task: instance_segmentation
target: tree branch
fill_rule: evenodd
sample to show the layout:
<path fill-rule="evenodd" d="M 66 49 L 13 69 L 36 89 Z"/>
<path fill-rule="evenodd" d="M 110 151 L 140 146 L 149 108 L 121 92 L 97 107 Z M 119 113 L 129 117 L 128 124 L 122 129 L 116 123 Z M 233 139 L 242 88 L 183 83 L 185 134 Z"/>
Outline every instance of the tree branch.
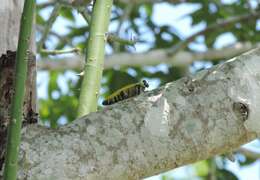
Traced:
<path fill-rule="evenodd" d="M 46 21 L 46 26 L 44 28 L 41 39 L 39 41 L 37 44 L 37 48 L 39 51 L 42 47 L 49 33 L 51 28 L 57 17 L 60 9 L 61 7 L 62 6 L 58 3 L 56 3 L 53 10 L 52 11 L 52 12 L 47 22 Z"/>
<path fill-rule="evenodd" d="M 133 180 L 149 176 L 190 163 L 235 150 L 241 145 L 252 140 L 260 135 L 260 123 L 259 119 L 260 93 L 259 79 L 260 69 L 260 49 L 256 49 L 223 64 L 216 66 L 209 70 L 203 71 L 192 77 L 186 77 L 155 90 L 105 108 L 99 112 L 93 113 L 76 120 L 72 123 L 57 130 L 53 130 L 38 126 L 29 126 L 24 130 L 20 156 L 20 179 L 26 178 L 49 179 L 96 179 L 117 180 L 126 179 Z"/>
<path fill-rule="evenodd" d="M 107 33 L 106 36 L 107 41 L 110 42 L 115 42 L 119 43 L 123 45 L 127 45 L 134 46 L 136 44 L 137 40 L 135 39 L 128 39 L 122 38 L 112 33 Z"/>
<path fill-rule="evenodd" d="M 241 148 L 243 147 L 239 148 L 236 152 L 240 153 L 244 155 L 249 158 L 256 159 L 260 159 L 260 153 L 255 152 L 246 148 Z"/>
<path fill-rule="evenodd" d="M 179 50 L 183 49 L 198 36 L 200 35 L 204 35 L 213 31 L 217 30 L 221 27 L 222 28 L 226 27 L 238 22 L 246 21 L 259 18 L 260 16 L 260 11 L 258 12 L 254 12 L 249 14 L 239 15 L 241 16 L 229 17 L 228 19 L 220 20 L 214 24 L 210 25 L 206 28 L 205 29 L 194 34 L 185 40 L 180 42 L 172 48 L 169 51 L 169 55 L 173 55 L 177 53 Z"/>
<path fill-rule="evenodd" d="M 47 55 L 58 55 L 63 54 L 76 53 L 80 53 L 80 49 L 78 48 L 74 48 L 70 49 L 57 50 L 53 50 L 41 49 L 40 53 Z"/>
<path fill-rule="evenodd" d="M 167 51 L 165 49 L 149 51 L 150 52 L 136 54 L 122 53 L 117 54 L 106 57 L 104 68 L 107 69 L 112 68 L 115 66 L 132 67 L 136 67 L 152 65 L 157 65 L 162 63 L 171 64 L 175 66 L 186 66 L 190 64 L 195 61 L 201 60 L 202 61 L 217 61 L 223 59 L 227 59 L 240 54 L 249 50 L 256 47 L 260 47 L 260 44 L 254 45 L 250 43 L 246 43 L 242 44 L 238 43 L 230 47 L 226 47 L 222 49 L 212 49 L 205 52 L 195 52 L 181 51 L 176 54 L 172 56 L 168 56 Z M 84 57 L 80 56 L 73 56 L 75 57 L 65 58 L 62 60 L 55 60 L 43 59 L 38 61 L 37 65 L 39 70 L 58 70 L 75 69 L 82 70 L 84 66 Z"/>
<path fill-rule="evenodd" d="M 55 36 L 55 37 L 59 39 L 60 42 L 64 42 L 70 46 L 74 46 L 73 45 L 71 41 L 67 36 L 66 38 L 66 35 L 63 36 L 53 31 L 49 31 L 49 35 Z M 36 29 L 42 33 L 43 33 L 43 32 L 45 28 L 42 26 L 38 25 L 37 24 Z"/>

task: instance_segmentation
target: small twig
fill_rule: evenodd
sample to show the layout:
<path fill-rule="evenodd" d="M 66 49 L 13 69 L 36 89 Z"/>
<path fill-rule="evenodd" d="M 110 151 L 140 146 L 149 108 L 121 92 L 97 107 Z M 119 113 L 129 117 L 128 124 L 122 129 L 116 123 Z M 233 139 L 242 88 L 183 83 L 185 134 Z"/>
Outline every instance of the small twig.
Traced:
<path fill-rule="evenodd" d="M 208 33 L 216 30 L 220 28 L 219 27 L 223 28 L 238 22 L 254 19 L 259 18 L 260 16 L 260 12 L 255 13 L 245 14 L 243 15 L 231 17 L 227 19 L 221 20 L 214 24 L 209 25 L 208 27 L 203 30 L 196 33 L 191 36 L 185 40 L 180 42 L 168 51 L 168 55 L 171 56 L 177 53 L 178 51 L 183 49 L 198 36 L 200 35 L 204 35 Z"/>
<path fill-rule="evenodd" d="M 50 31 L 49 34 L 56 37 L 57 38 L 58 38 L 60 42 L 64 42 L 71 46 L 73 46 L 72 43 L 66 35 L 62 36 L 59 34 L 53 31 Z M 36 29 L 42 33 L 43 33 L 44 29 L 44 27 L 39 25 L 38 26 L 37 24 Z"/>
<path fill-rule="evenodd" d="M 45 41 L 49 33 L 52 26 L 58 15 L 59 11 L 61 7 L 62 6 L 58 3 L 56 3 L 52 12 L 50 16 L 50 17 L 46 23 L 46 25 L 41 38 L 39 41 L 37 46 L 38 50 L 42 48 L 43 44 Z"/>
<path fill-rule="evenodd" d="M 127 39 L 121 38 L 112 33 L 107 33 L 106 36 L 108 42 L 117 42 L 124 45 L 128 45 L 132 46 L 136 44 L 135 43 L 138 41 L 135 39 Z"/>
<path fill-rule="evenodd" d="M 43 49 L 39 52 L 47 55 L 58 55 L 62 54 L 75 53 L 79 54 L 81 50 L 78 48 L 71 48 L 73 49 L 58 50 L 51 50 Z"/>
<path fill-rule="evenodd" d="M 122 27 L 123 23 L 128 19 L 131 12 L 134 6 L 131 2 L 130 4 L 125 7 L 127 8 L 125 8 L 122 16 L 120 17 L 119 22 L 117 29 L 115 33 L 118 36 L 120 36 L 120 34 Z M 113 46 L 115 52 L 119 52 L 120 50 L 120 44 L 115 44 L 111 45 Z"/>
<path fill-rule="evenodd" d="M 86 10 L 85 7 L 83 7 L 79 6 L 77 9 L 77 10 L 83 17 L 89 26 L 91 19 L 91 17 Z"/>
<path fill-rule="evenodd" d="M 119 20 L 119 24 L 115 33 L 115 34 L 119 36 L 121 29 L 121 28 L 123 24 L 123 22 L 125 22 L 128 18 L 134 6 L 133 4 L 129 4 L 125 9 L 125 10 L 123 14 Z"/>
<path fill-rule="evenodd" d="M 255 159 L 259 159 L 260 157 L 260 153 L 255 152 L 250 150 L 246 148 L 241 148 L 243 147 L 239 148 L 236 152 L 240 153 L 244 155 L 249 158 Z"/>
<path fill-rule="evenodd" d="M 45 2 L 43 3 L 37 4 L 37 8 L 41 9 L 51 6 L 52 6 L 57 2 Z"/>

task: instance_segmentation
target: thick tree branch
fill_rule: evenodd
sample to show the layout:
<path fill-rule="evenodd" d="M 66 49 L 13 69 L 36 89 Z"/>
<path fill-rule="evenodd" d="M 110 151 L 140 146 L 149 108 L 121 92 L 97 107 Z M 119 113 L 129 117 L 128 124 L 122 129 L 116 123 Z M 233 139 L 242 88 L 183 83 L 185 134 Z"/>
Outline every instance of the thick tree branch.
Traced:
<path fill-rule="evenodd" d="M 108 180 L 137 179 L 155 174 L 219 154 L 237 149 L 241 145 L 260 135 L 259 109 L 260 105 L 260 88 L 259 84 L 260 66 L 260 49 L 256 49 L 209 70 L 200 72 L 194 77 L 183 78 L 173 83 L 168 83 L 163 87 L 117 104 L 105 108 L 101 111 L 93 113 L 76 120 L 72 123 L 55 131 L 38 126 L 29 126 L 24 130 L 20 156 L 20 179 L 64 179 L 104 179 Z"/>
<path fill-rule="evenodd" d="M 112 68 L 116 66 L 126 66 L 132 67 L 150 65 L 157 65 L 162 63 L 171 64 L 175 66 L 186 66 L 190 64 L 195 61 L 206 61 L 208 60 L 213 61 L 217 61 L 223 59 L 227 59 L 233 57 L 249 50 L 255 47 L 259 47 L 259 44 L 255 45 L 248 43 L 240 44 L 242 43 L 238 43 L 233 46 L 220 49 L 215 49 L 209 50 L 205 52 L 195 52 L 179 51 L 176 55 L 170 56 L 167 54 L 167 50 L 155 50 L 145 53 L 132 54 L 126 53 L 122 53 L 113 55 L 106 58 L 104 67 L 107 69 Z M 77 69 L 82 70 L 84 66 L 84 56 L 72 56 L 74 57 L 65 58 L 62 60 L 55 60 L 43 59 L 38 61 L 37 65 L 39 70 L 56 70 Z"/>

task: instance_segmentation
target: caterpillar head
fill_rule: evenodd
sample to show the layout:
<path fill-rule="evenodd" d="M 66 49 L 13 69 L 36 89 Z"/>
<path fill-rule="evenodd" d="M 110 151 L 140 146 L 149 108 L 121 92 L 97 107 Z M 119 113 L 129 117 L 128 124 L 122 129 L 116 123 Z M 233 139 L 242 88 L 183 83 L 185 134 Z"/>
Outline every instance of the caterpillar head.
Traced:
<path fill-rule="evenodd" d="M 149 86 L 148 82 L 145 80 L 144 79 L 141 83 L 144 87 L 148 88 Z"/>

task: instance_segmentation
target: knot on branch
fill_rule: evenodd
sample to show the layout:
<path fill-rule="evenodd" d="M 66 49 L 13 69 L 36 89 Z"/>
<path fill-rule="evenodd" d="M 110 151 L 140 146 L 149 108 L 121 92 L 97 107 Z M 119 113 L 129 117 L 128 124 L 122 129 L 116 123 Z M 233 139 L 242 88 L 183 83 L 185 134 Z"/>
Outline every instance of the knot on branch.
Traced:
<path fill-rule="evenodd" d="M 233 105 L 233 111 L 235 112 L 236 116 L 240 118 L 244 121 L 246 121 L 248 119 L 249 113 L 249 109 L 247 104 L 240 102 L 234 102 Z"/>
<path fill-rule="evenodd" d="M 16 52 L 14 51 L 7 50 L 6 54 L 2 54 L 2 56 L 0 58 L 0 66 L 1 68 L 14 67 L 15 61 Z"/>

